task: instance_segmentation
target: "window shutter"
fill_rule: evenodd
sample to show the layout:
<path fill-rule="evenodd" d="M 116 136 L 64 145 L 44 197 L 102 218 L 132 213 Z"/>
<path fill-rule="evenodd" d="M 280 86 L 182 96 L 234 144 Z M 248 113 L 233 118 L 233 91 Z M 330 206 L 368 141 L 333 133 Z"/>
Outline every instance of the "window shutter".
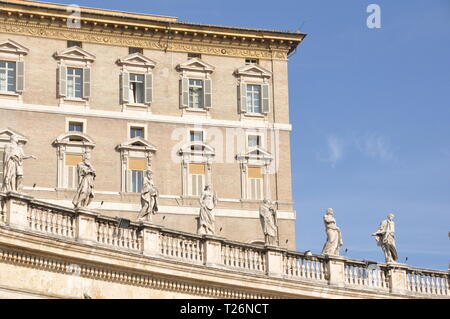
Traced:
<path fill-rule="evenodd" d="M 22 93 L 24 90 L 24 75 L 25 77 L 24 70 L 24 62 L 22 61 L 18 61 L 16 64 L 16 92 L 18 93 Z"/>
<path fill-rule="evenodd" d="M 128 72 L 123 72 L 120 77 L 121 77 L 120 81 L 121 87 L 121 94 L 122 104 L 128 103 L 129 101 L 129 93 L 130 77 Z"/>
<path fill-rule="evenodd" d="M 269 85 L 267 84 L 263 84 L 262 87 L 262 113 L 266 114 L 269 113 L 270 109 L 269 89 Z"/>
<path fill-rule="evenodd" d="M 87 99 L 90 98 L 91 92 L 91 69 L 89 68 L 84 68 L 83 71 L 83 98 Z"/>
<path fill-rule="evenodd" d="M 59 77 L 58 75 L 59 83 L 59 96 L 62 97 L 66 97 L 67 95 L 67 67 L 65 66 L 60 65 L 59 68 Z"/>
<path fill-rule="evenodd" d="M 242 113 L 246 113 L 247 111 L 247 85 L 246 83 L 241 81 L 240 86 L 240 112 Z"/>
<path fill-rule="evenodd" d="M 126 192 L 132 192 L 132 171 L 130 170 L 126 170 L 126 175 L 125 173 L 126 179 Z"/>
<path fill-rule="evenodd" d="M 152 103 L 153 99 L 153 74 L 149 73 L 145 75 L 145 104 L 147 104 Z"/>
<path fill-rule="evenodd" d="M 208 109 L 212 107 L 212 82 L 210 79 L 206 79 L 204 82 L 204 94 L 205 108 Z"/>
<path fill-rule="evenodd" d="M 185 77 L 183 77 L 180 82 L 180 87 L 181 85 L 180 92 L 180 108 L 188 108 L 189 104 L 189 79 Z"/>

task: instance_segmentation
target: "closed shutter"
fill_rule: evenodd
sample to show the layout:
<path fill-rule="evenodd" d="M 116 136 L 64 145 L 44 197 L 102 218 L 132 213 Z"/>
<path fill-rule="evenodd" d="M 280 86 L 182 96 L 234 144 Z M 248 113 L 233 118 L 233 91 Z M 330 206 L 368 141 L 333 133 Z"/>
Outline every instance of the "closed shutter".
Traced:
<path fill-rule="evenodd" d="M 87 99 L 90 98 L 91 94 L 91 69 L 89 68 L 84 68 L 83 71 L 83 98 Z"/>
<path fill-rule="evenodd" d="M 263 196 L 262 192 L 263 188 L 263 179 L 262 168 L 260 167 L 249 167 L 248 170 L 248 195 L 249 199 L 256 200 L 261 200 Z"/>
<path fill-rule="evenodd" d="M 210 79 L 206 79 L 204 82 L 204 99 L 205 107 L 206 109 L 210 109 L 212 106 L 212 82 Z"/>
<path fill-rule="evenodd" d="M 125 174 L 126 182 L 125 180 L 126 188 L 126 192 L 132 192 L 132 170 L 126 170 Z"/>
<path fill-rule="evenodd" d="M 60 65 L 58 71 L 58 81 L 59 79 L 58 92 L 60 97 L 66 97 L 67 95 L 67 67 Z"/>
<path fill-rule="evenodd" d="M 145 104 L 149 104 L 153 102 L 153 74 L 150 73 L 145 75 Z"/>
<path fill-rule="evenodd" d="M 183 77 L 180 81 L 180 108 L 188 108 L 189 106 L 189 79 L 185 77 Z"/>
<path fill-rule="evenodd" d="M 266 114 L 270 112 L 270 108 L 269 89 L 269 85 L 267 84 L 263 84 L 262 87 L 262 113 Z"/>
<path fill-rule="evenodd" d="M 66 154 L 65 157 L 65 170 L 64 175 L 65 173 L 64 181 L 65 179 L 65 187 L 69 189 L 76 189 L 78 186 L 79 181 L 78 179 L 77 164 L 83 161 L 83 155 L 73 154 Z"/>
<path fill-rule="evenodd" d="M 24 63 L 23 61 L 19 61 L 18 63 L 17 61 L 16 74 L 16 91 L 17 93 L 21 93 L 24 91 L 24 87 L 25 81 L 24 83 L 25 71 L 24 67 L 25 69 Z"/>
<path fill-rule="evenodd" d="M 130 77 L 128 72 L 123 72 L 120 76 L 121 93 L 121 97 L 122 103 L 123 104 L 129 103 L 129 91 L 130 81 Z"/>
<path fill-rule="evenodd" d="M 246 113 L 247 111 L 247 85 L 246 83 L 241 81 L 239 88 L 239 98 L 240 112 L 242 113 Z"/>

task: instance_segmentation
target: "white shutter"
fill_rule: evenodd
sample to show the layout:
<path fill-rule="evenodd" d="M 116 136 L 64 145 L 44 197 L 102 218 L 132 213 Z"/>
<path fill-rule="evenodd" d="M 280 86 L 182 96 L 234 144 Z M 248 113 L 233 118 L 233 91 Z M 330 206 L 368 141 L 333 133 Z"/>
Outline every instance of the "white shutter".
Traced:
<path fill-rule="evenodd" d="M 145 104 L 149 104 L 153 102 L 153 74 L 149 73 L 145 75 Z"/>
<path fill-rule="evenodd" d="M 204 82 L 204 106 L 206 109 L 210 109 L 212 106 L 212 82 L 210 79 L 206 79 Z"/>
<path fill-rule="evenodd" d="M 18 93 L 22 93 L 24 90 L 24 85 L 25 69 L 24 62 L 22 61 L 18 61 L 16 64 L 16 92 Z"/>
<path fill-rule="evenodd" d="M 269 89 L 269 85 L 267 84 L 263 84 L 262 87 L 262 113 L 266 114 L 269 113 L 270 109 Z"/>
<path fill-rule="evenodd" d="M 125 104 L 129 102 L 129 91 L 130 81 L 130 77 L 128 72 L 123 72 L 120 77 L 121 91 L 121 96 L 122 104 Z"/>
<path fill-rule="evenodd" d="M 241 81 L 239 88 L 240 112 L 242 113 L 246 113 L 247 111 L 247 85 L 246 83 Z"/>
<path fill-rule="evenodd" d="M 180 108 L 188 108 L 189 106 L 189 79 L 185 77 L 183 77 L 180 81 Z"/>
<path fill-rule="evenodd" d="M 91 69 L 89 68 L 83 68 L 83 98 L 87 99 L 90 98 L 91 94 Z"/>
<path fill-rule="evenodd" d="M 132 171 L 130 170 L 126 170 L 126 192 L 130 192 L 131 193 L 133 189 L 132 180 Z"/>
<path fill-rule="evenodd" d="M 58 76 L 59 82 L 58 88 L 60 98 L 61 97 L 66 97 L 67 95 L 67 67 L 60 65 L 58 70 L 59 72 Z"/>

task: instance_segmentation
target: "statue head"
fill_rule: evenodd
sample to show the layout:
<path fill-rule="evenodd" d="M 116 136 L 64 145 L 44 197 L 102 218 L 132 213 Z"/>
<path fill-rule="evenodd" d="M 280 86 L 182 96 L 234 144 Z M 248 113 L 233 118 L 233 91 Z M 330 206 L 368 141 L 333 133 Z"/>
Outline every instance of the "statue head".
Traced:
<path fill-rule="evenodd" d="M 334 210 L 331 208 L 329 208 L 326 210 L 326 214 L 329 215 L 333 215 L 334 214 Z"/>
<path fill-rule="evenodd" d="M 148 179 L 149 177 L 149 179 L 153 176 L 154 172 L 150 169 L 147 169 L 145 174 Z"/>
<path fill-rule="evenodd" d="M 85 153 L 84 153 L 83 157 L 83 161 L 86 163 L 90 163 L 91 158 L 91 154 L 87 152 Z"/>
<path fill-rule="evenodd" d="M 388 218 L 391 222 L 395 217 L 395 215 L 393 214 L 389 214 L 388 217 Z"/>
<path fill-rule="evenodd" d="M 11 135 L 10 139 L 11 143 L 18 144 L 19 142 L 19 137 L 17 135 L 13 134 L 14 135 Z"/>
<path fill-rule="evenodd" d="M 208 191 L 211 190 L 211 186 L 210 185 L 206 185 L 204 189 L 204 191 Z"/>

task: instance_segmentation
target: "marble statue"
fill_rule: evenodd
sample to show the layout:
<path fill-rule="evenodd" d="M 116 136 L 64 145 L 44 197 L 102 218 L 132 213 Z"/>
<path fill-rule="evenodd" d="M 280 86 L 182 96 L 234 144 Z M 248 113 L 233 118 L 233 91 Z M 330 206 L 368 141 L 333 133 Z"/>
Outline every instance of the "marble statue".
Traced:
<path fill-rule="evenodd" d="M 215 220 L 214 216 L 212 212 L 216 206 L 218 201 L 216 195 L 208 184 L 204 189 L 204 190 L 200 198 L 200 211 L 199 216 L 198 235 L 215 235 Z"/>
<path fill-rule="evenodd" d="M 10 143 L 5 146 L 3 169 L 4 176 L 3 181 L 2 192 L 21 192 L 23 187 L 22 183 L 24 170 L 23 168 L 24 160 L 31 159 L 38 159 L 34 156 L 25 156 L 23 149 L 21 144 L 19 144 L 19 138 L 15 135 L 10 136 Z"/>
<path fill-rule="evenodd" d="M 372 234 L 375 238 L 379 246 L 381 246 L 384 253 L 385 257 L 387 263 L 392 263 L 398 261 L 398 256 L 396 247 L 395 242 L 395 226 L 394 221 L 395 214 L 389 214 L 387 219 L 381 222 L 380 226 L 376 232 Z"/>
<path fill-rule="evenodd" d="M 141 193 L 141 210 L 138 216 L 138 221 L 151 221 L 151 217 L 158 212 L 158 200 L 159 194 L 158 189 L 154 186 L 153 177 L 153 173 L 151 170 L 147 170 L 144 177 L 143 186 Z"/>
<path fill-rule="evenodd" d="M 73 204 L 75 209 L 84 207 L 88 207 L 94 197 L 94 183 L 96 176 L 96 172 L 90 161 L 91 157 L 89 153 L 85 153 L 83 158 L 83 162 L 77 164 L 77 169 L 79 184 L 76 194 L 73 200 Z"/>
<path fill-rule="evenodd" d="M 336 221 L 334 217 L 333 218 L 334 213 L 333 208 L 326 209 L 326 214 L 324 217 L 324 222 L 327 236 L 327 240 L 323 248 L 322 255 L 333 255 L 340 256 L 340 249 L 343 245 L 343 240 L 342 233 L 339 227 L 336 226 Z"/>
<path fill-rule="evenodd" d="M 259 210 L 260 214 L 260 218 L 263 230 L 265 237 L 265 243 L 268 245 L 278 245 L 278 228 L 277 213 L 275 209 L 267 199 L 265 199 Z"/>

